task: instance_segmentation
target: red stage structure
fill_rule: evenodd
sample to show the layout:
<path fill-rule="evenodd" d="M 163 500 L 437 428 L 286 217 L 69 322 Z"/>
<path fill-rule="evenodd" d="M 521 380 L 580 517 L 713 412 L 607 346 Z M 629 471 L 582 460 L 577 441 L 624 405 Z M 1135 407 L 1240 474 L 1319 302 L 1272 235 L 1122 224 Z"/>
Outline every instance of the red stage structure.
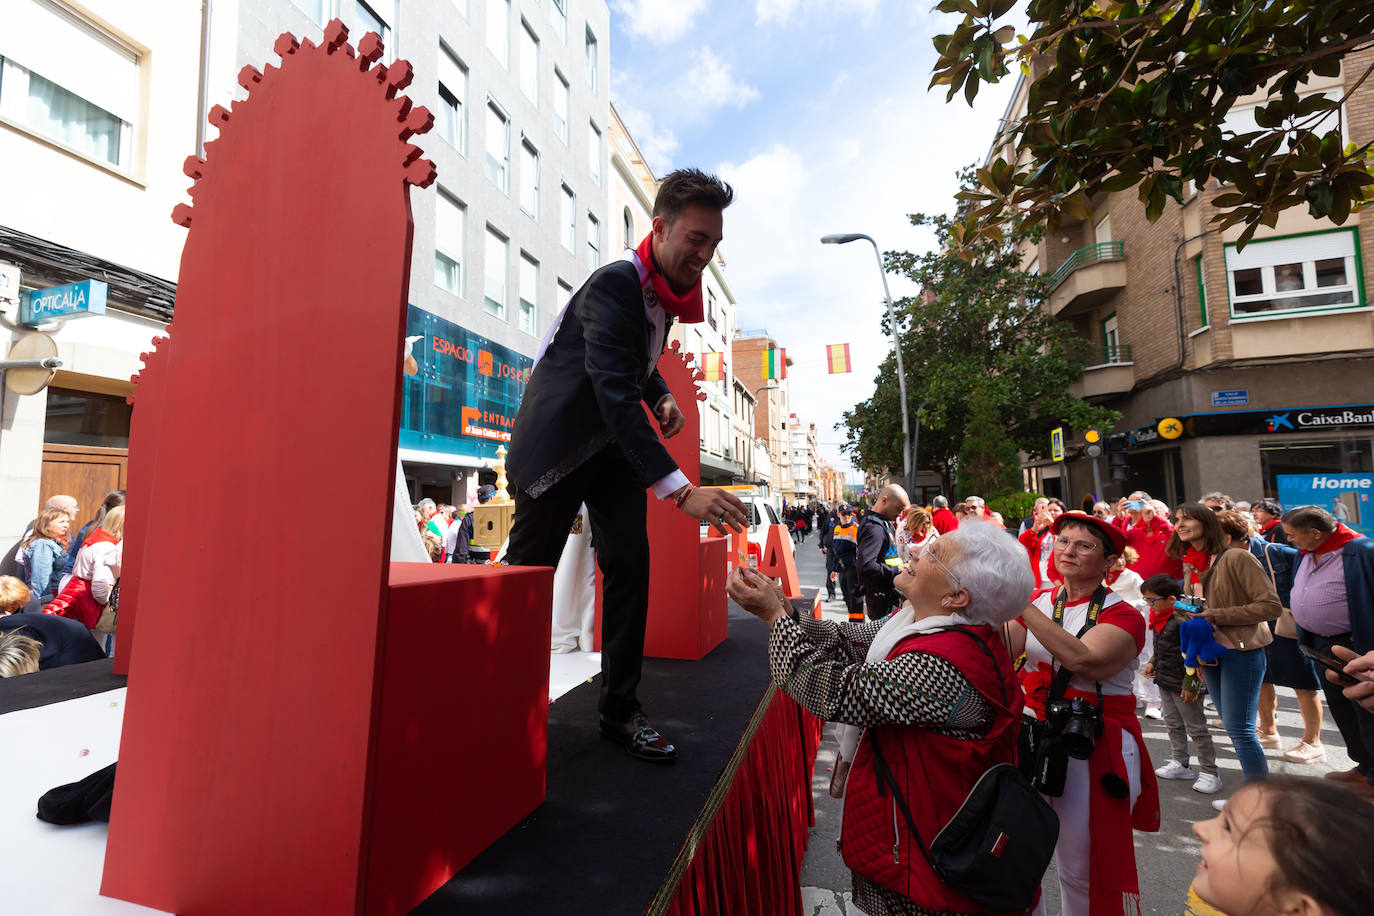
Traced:
<path fill-rule="evenodd" d="M 432 184 L 436 170 L 408 140 L 434 123 L 429 113 L 397 95 L 413 78 L 407 61 L 380 66 L 381 42 L 371 33 L 351 48 L 345 27 L 335 19 L 320 46 L 284 34 L 277 42 L 282 68 L 245 68 L 238 79 L 250 98 L 210 112 L 221 136 L 186 164 L 194 207 L 179 206 L 173 218 L 189 228 L 179 280 L 174 331 L 147 356 L 137 384 L 130 458 L 128 536 L 118 665 L 130 678 L 102 893 L 180 914 L 400 913 L 410 909 L 543 800 L 552 570 L 389 563 L 404 328 L 412 239 L 409 187 Z M 316 497 L 338 506 L 332 538 L 308 539 Z"/>

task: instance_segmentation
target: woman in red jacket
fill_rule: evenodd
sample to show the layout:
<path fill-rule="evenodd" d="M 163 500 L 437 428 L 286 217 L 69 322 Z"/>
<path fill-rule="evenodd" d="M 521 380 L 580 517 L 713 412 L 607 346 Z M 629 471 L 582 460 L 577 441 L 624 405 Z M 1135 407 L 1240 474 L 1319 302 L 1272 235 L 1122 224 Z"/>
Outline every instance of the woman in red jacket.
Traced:
<path fill-rule="evenodd" d="M 1054 583 L 1061 581 L 1054 564 L 1053 547 L 1055 536 L 1051 530 L 1054 521 L 1065 512 L 1065 504 L 1057 498 L 1050 498 L 1046 505 L 1036 511 L 1030 528 L 1020 534 L 1018 539 L 1028 552 L 1037 590 L 1048 588 Z"/>
<path fill-rule="evenodd" d="M 1018 613 L 1031 593 L 1032 579 L 1022 550 L 1004 530 L 989 524 L 967 524 L 934 541 L 915 564 L 896 577 L 895 586 L 908 600 L 899 611 L 878 622 L 840 623 L 795 614 L 769 580 L 751 569 L 739 569 L 730 576 L 728 592 L 741 606 L 770 624 L 769 655 L 773 682 L 817 716 L 846 725 L 840 751 L 849 766 L 840 849 L 853 874 L 854 904 L 870 916 L 979 913 L 985 910 L 933 874 L 890 790 L 879 790 L 874 746 L 880 749 L 926 846 L 958 810 L 978 777 L 993 764 L 1014 761 L 1023 699 L 998 628 Z"/>

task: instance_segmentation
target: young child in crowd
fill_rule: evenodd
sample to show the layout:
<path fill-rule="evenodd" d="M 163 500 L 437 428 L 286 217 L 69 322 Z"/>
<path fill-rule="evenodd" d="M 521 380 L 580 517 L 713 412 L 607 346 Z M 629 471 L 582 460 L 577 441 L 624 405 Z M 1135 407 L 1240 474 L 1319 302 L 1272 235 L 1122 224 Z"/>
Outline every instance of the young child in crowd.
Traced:
<path fill-rule="evenodd" d="M 1194 824 L 1194 832 L 1202 842 L 1201 859 L 1189 895 L 1229 916 L 1266 916 L 1283 913 L 1298 916 L 1355 916 L 1369 913 L 1374 895 L 1374 859 L 1368 852 L 1374 845 L 1374 814 L 1368 805 L 1351 802 L 1349 792 L 1321 780 L 1276 777 L 1248 784 L 1231 795 L 1219 816 Z M 1194 907 L 1193 912 L 1208 912 L 1200 907 Z"/>
<path fill-rule="evenodd" d="M 5 615 L 23 612 L 30 599 L 31 595 L 29 588 L 22 580 L 15 576 L 0 576 L 0 615 Z"/>
<path fill-rule="evenodd" d="M 1181 584 L 1166 573 L 1149 577 L 1141 586 L 1142 599 L 1149 607 L 1149 628 L 1154 636 L 1154 654 L 1144 668 L 1143 677 L 1154 679 L 1158 687 L 1163 716 L 1170 740 L 1172 760 L 1156 769 L 1156 776 L 1165 779 L 1194 779 L 1192 789 L 1204 794 L 1215 794 L 1221 787 L 1213 741 L 1207 726 L 1201 695 L 1203 688 L 1200 676 L 1186 674 L 1179 633 L 1180 617 L 1174 610 L 1174 601 L 1182 595 Z M 1188 740 L 1191 736 L 1196 748 L 1201 772 L 1196 774 L 1189 765 Z"/>

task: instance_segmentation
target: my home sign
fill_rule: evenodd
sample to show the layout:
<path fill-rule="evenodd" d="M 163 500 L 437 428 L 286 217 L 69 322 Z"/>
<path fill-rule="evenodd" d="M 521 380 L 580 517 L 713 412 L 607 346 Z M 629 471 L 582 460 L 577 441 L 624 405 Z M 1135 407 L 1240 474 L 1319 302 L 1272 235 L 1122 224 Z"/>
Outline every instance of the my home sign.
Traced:
<path fill-rule="evenodd" d="M 87 280 L 81 282 L 48 289 L 25 292 L 22 296 L 20 322 L 27 325 L 36 326 L 50 320 L 92 314 L 105 315 L 108 284 L 101 281 Z"/>

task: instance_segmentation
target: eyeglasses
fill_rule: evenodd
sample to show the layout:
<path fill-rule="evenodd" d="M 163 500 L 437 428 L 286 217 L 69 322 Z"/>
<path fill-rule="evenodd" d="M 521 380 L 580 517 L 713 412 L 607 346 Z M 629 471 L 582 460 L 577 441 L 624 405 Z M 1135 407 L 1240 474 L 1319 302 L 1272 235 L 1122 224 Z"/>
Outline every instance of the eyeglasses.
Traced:
<path fill-rule="evenodd" d="M 921 555 L 922 558 L 928 558 L 934 561 L 945 573 L 953 583 L 953 587 L 957 590 L 962 587 L 958 578 L 948 567 L 935 553 L 932 545 L 925 550 Z"/>
<path fill-rule="evenodd" d="M 1055 538 L 1055 547 L 1065 552 L 1084 553 L 1090 553 L 1099 548 L 1099 544 L 1093 542 L 1079 541 L 1075 541 L 1063 536 Z"/>
<path fill-rule="evenodd" d="M 1163 597 L 1157 597 L 1151 598 L 1147 597 L 1143 597 L 1144 601 L 1152 606 L 1154 603 L 1162 601 L 1170 600 L 1170 596 L 1165 596 Z"/>
<path fill-rule="evenodd" d="M 1094 510 L 1093 515 L 1100 518 L 1105 517 L 1110 513 L 1104 510 Z"/>

